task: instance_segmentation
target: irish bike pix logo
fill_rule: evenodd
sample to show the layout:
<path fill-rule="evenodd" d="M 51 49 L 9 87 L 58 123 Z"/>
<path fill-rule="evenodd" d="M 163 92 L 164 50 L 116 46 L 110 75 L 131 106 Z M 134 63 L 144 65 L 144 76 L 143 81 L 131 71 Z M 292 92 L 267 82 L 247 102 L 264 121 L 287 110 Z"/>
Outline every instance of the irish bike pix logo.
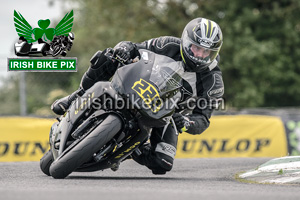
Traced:
<path fill-rule="evenodd" d="M 21 13 L 14 10 L 14 25 L 19 38 L 18 42 L 14 44 L 15 55 L 19 58 L 8 58 L 8 71 L 62 71 L 77 72 L 77 58 L 69 58 L 65 57 L 72 47 L 75 36 L 72 30 L 74 18 L 73 10 L 68 13 L 59 21 L 55 27 L 50 28 L 51 23 L 49 19 L 41 19 L 36 22 L 38 26 L 33 28 L 22 15 Z"/>

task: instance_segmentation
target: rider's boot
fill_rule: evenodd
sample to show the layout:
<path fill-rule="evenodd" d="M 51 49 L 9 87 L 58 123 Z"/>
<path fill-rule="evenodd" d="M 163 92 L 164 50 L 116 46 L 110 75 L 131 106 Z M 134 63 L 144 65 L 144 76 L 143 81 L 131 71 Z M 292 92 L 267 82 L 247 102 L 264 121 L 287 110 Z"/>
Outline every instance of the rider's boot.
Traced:
<path fill-rule="evenodd" d="M 51 108 L 54 113 L 58 115 L 63 115 L 68 109 L 72 102 L 73 101 L 78 97 L 81 97 L 85 92 L 87 90 L 93 86 L 97 81 L 93 79 L 88 76 L 88 72 L 90 71 L 90 67 L 87 72 L 82 77 L 79 89 L 67 96 L 57 100 L 51 105 Z"/>
<path fill-rule="evenodd" d="M 86 73 L 85 71 L 85 73 L 82 78 L 81 81 L 79 89 L 67 96 L 57 100 L 51 105 L 51 108 L 54 113 L 58 115 L 63 115 L 68 109 L 72 102 L 73 101 L 78 97 L 81 97 L 85 92 L 87 90 L 93 86 L 97 81 L 95 79 L 91 78 L 88 75 L 89 70 L 90 72 L 91 66 Z"/>
<path fill-rule="evenodd" d="M 132 159 L 141 165 L 147 165 L 148 158 L 151 153 L 152 149 L 151 148 L 151 144 L 149 143 L 145 143 L 142 145 L 134 151 L 131 155 Z"/>
<path fill-rule="evenodd" d="M 54 113 L 58 115 L 63 115 L 68 109 L 72 102 L 73 101 L 79 96 L 82 96 L 84 93 L 84 89 L 80 88 L 71 94 L 67 96 L 57 100 L 51 105 L 51 108 Z"/>

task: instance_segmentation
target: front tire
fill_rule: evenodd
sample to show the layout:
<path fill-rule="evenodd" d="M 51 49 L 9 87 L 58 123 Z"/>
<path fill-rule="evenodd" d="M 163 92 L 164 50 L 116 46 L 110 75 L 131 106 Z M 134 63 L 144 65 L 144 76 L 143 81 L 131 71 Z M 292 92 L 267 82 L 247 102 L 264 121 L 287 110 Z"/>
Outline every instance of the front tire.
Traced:
<path fill-rule="evenodd" d="M 66 177 L 71 173 L 77 168 L 87 161 L 92 157 L 94 153 L 98 151 L 108 142 L 121 130 L 122 126 L 122 122 L 119 116 L 113 115 L 109 115 L 106 119 L 87 136 L 84 139 L 71 149 L 70 149 L 68 153 L 64 155 L 59 157 L 51 164 L 50 169 L 50 173 L 53 178 L 58 179 L 62 179 Z"/>
<path fill-rule="evenodd" d="M 49 151 L 44 154 L 44 155 L 40 160 L 40 168 L 44 174 L 45 174 L 49 176 L 50 176 L 50 167 L 54 160 L 53 155 L 50 149 Z"/>

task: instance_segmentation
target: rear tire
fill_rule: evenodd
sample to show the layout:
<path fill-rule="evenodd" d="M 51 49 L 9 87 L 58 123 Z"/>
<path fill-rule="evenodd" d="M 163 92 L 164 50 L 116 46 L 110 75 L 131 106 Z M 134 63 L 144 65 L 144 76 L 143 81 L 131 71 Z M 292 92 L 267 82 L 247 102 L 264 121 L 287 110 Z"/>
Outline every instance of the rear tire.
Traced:
<path fill-rule="evenodd" d="M 71 173 L 77 168 L 87 161 L 92 158 L 93 154 L 98 151 L 108 142 L 121 130 L 122 126 L 122 122 L 119 116 L 113 115 L 109 115 L 106 119 L 87 136 L 80 142 L 78 144 L 68 151 L 68 153 L 58 158 L 51 164 L 50 169 L 50 173 L 53 178 L 58 179 L 62 179 L 66 177 Z"/>
<path fill-rule="evenodd" d="M 44 154 L 44 155 L 40 160 L 40 168 L 44 174 L 48 175 L 49 176 L 50 176 L 50 172 L 49 171 L 50 167 L 54 160 L 53 155 L 50 149 L 49 151 Z"/>

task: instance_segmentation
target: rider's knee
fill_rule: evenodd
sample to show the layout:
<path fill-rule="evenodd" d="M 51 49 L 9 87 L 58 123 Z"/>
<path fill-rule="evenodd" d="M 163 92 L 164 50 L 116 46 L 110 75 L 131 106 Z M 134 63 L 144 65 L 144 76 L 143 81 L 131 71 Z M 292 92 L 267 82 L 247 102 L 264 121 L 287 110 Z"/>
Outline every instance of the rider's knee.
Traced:
<path fill-rule="evenodd" d="M 154 175 L 155 174 L 164 174 L 169 171 L 171 171 L 172 167 L 173 167 L 173 163 L 174 159 L 164 154 L 158 153 L 156 153 L 156 157 L 155 160 L 156 164 L 154 168 L 151 169 Z"/>
<path fill-rule="evenodd" d="M 176 148 L 172 145 L 164 142 L 161 142 L 157 144 L 155 149 L 156 161 L 158 168 L 154 169 L 152 169 L 152 172 L 155 174 L 163 174 L 167 172 L 167 171 L 171 171 L 172 167 L 173 167 L 173 163 L 176 152 Z"/>

